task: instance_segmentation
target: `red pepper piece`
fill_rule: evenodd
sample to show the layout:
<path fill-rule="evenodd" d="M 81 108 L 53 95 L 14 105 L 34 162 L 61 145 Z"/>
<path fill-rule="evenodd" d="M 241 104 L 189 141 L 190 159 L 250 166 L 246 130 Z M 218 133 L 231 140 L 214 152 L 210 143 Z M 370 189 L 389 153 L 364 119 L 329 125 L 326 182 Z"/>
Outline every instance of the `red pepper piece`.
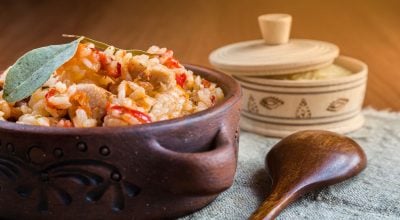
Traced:
<path fill-rule="evenodd" d="M 113 73 L 113 71 L 108 71 L 108 75 L 112 77 L 117 78 L 121 76 L 121 65 L 118 61 L 117 64 L 116 69 Z"/>
<path fill-rule="evenodd" d="M 119 106 L 116 105 L 112 106 L 108 106 L 108 111 L 112 110 L 116 110 L 121 112 L 124 113 L 128 114 L 134 117 L 140 122 L 143 124 L 152 122 L 151 117 L 148 115 L 142 112 L 132 109 L 123 106 Z"/>
<path fill-rule="evenodd" d="M 212 95 L 210 99 L 211 99 L 212 104 L 215 104 L 216 100 L 216 96 Z"/>
<path fill-rule="evenodd" d="M 164 63 L 164 65 L 171 69 L 175 68 L 179 68 L 180 66 L 179 61 L 172 57 L 168 58 Z"/>
<path fill-rule="evenodd" d="M 202 82 L 202 83 L 204 87 L 205 88 L 209 88 L 211 85 L 211 83 L 207 80 L 203 79 Z"/>
<path fill-rule="evenodd" d="M 103 68 L 108 64 L 108 60 L 106 55 L 102 52 L 101 51 L 97 51 L 97 52 L 99 56 L 99 60 L 101 64 L 101 68 Z"/>
<path fill-rule="evenodd" d="M 101 65 L 101 69 L 105 71 L 107 75 L 108 75 L 114 78 L 117 78 L 121 76 L 121 63 L 117 62 L 115 71 L 114 69 L 111 65 L 113 61 L 113 60 L 108 59 L 108 58 L 105 53 L 100 51 L 96 51 L 99 57 L 99 61 Z"/>
<path fill-rule="evenodd" d="M 184 73 L 179 74 L 179 73 L 175 75 L 175 79 L 177 84 L 181 86 L 183 88 L 185 82 L 187 78 L 186 74 Z"/>
<path fill-rule="evenodd" d="M 52 97 L 57 93 L 57 90 L 54 88 L 52 88 L 46 93 L 45 97 L 46 105 L 47 103 L 48 107 L 52 108 L 56 108 L 56 106 L 55 106 L 48 100 Z"/>

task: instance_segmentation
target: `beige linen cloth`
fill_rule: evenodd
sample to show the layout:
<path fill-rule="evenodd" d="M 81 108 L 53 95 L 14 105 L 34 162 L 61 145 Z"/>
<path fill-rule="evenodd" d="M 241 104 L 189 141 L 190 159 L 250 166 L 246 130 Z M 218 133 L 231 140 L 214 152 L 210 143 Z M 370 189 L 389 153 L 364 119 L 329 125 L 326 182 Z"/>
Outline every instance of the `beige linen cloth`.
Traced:
<path fill-rule="evenodd" d="M 368 159 L 367 168 L 359 175 L 349 180 L 306 195 L 291 205 L 279 215 L 278 219 L 389 219 L 400 219 L 400 113 L 378 112 L 367 108 L 364 112 L 367 121 L 363 128 L 348 135 L 356 140 L 363 147 Z M 264 159 L 266 154 L 275 143 L 280 140 L 265 137 L 242 131 L 240 136 L 239 159 L 237 171 L 234 183 L 230 189 L 223 193 L 212 203 L 203 209 L 181 219 L 184 220 L 225 220 L 247 219 L 263 200 L 270 186 L 270 182 L 264 169 Z"/>

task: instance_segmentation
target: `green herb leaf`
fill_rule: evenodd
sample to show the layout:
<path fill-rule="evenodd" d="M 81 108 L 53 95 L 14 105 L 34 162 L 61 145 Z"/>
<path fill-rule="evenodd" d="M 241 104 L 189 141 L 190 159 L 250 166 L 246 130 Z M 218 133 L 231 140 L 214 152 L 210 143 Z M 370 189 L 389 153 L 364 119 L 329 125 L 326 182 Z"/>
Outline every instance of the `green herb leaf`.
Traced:
<path fill-rule="evenodd" d="M 129 49 L 124 51 L 128 52 L 126 53 L 130 53 L 134 56 L 138 55 L 142 55 L 144 54 L 149 56 L 150 57 L 156 56 L 156 54 L 152 54 L 142 50 L 134 49 Z"/>
<path fill-rule="evenodd" d="M 84 36 L 72 35 L 63 34 L 62 36 L 64 37 L 71 38 L 75 38 L 77 39 L 82 38 L 81 42 L 84 43 L 92 43 L 96 46 L 95 47 L 101 50 L 105 50 L 109 47 L 111 46 L 107 44 L 99 41 L 88 38 Z"/>
<path fill-rule="evenodd" d="M 112 46 L 102 42 L 83 36 L 73 35 L 62 34 L 63 37 L 76 38 L 83 38 L 81 42 L 84 43 L 93 43 L 95 46 L 97 48 L 104 51 L 105 50 L 109 47 Z M 128 53 L 132 53 L 132 55 L 140 55 L 144 54 L 149 56 L 153 56 L 156 54 L 152 54 L 142 50 L 134 49 L 129 49 L 125 51 Z M 115 48 L 118 49 L 120 48 Z"/>
<path fill-rule="evenodd" d="M 76 52 L 79 42 L 84 38 L 80 38 L 70 43 L 59 45 L 53 45 L 32 50 L 27 53 L 17 60 L 15 64 L 8 71 L 5 82 L 3 98 L 8 102 L 16 102 L 28 97 L 45 83 L 50 77 L 53 72 L 73 57 Z"/>

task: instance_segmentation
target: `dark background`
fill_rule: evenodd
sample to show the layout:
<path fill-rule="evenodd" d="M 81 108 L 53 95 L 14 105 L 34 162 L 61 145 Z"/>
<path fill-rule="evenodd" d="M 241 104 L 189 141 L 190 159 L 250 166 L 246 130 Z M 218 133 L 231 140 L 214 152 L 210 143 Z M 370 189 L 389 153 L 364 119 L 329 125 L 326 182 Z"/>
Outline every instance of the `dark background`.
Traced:
<path fill-rule="evenodd" d="M 20 56 L 27 51 L 37 47 L 70 41 L 60 37 L 64 33 L 84 35 L 127 49 L 132 48 L 145 49 L 154 44 L 173 49 L 177 57 L 183 62 L 209 66 L 208 55 L 213 49 L 232 42 L 261 38 L 258 28 L 257 16 L 266 13 L 289 13 L 293 15 L 292 37 L 299 38 L 317 39 L 332 42 L 339 46 L 342 54 L 351 56 L 363 60 L 369 65 L 370 73 L 367 95 L 365 105 L 381 109 L 400 110 L 400 0 L 300 0 L 153 0 L 130 1 L 114 0 L 74 0 L 70 1 L 30 0 L 21 1 L 15 0 L 0 0 L 0 69 L 4 69 L 10 65 Z"/>

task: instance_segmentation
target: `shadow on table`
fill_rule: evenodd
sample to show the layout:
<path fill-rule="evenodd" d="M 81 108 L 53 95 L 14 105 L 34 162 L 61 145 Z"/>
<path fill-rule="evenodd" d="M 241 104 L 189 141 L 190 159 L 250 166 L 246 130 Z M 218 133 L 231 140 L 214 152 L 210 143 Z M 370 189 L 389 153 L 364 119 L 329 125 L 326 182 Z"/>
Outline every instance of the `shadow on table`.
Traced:
<path fill-rule="evenodd" d="M 270 177 L 269 176 L 268 171 L 267 171 L 264 169 L 259 169 L 254 173 L 252 177 L 253 181 L 251 184 L 251 189 L 252 187 L 253 192 L 256 196 L 258 202 L 260 203 L 264 201 L 267 196 L 271 192 L 272 182 Z"/>

